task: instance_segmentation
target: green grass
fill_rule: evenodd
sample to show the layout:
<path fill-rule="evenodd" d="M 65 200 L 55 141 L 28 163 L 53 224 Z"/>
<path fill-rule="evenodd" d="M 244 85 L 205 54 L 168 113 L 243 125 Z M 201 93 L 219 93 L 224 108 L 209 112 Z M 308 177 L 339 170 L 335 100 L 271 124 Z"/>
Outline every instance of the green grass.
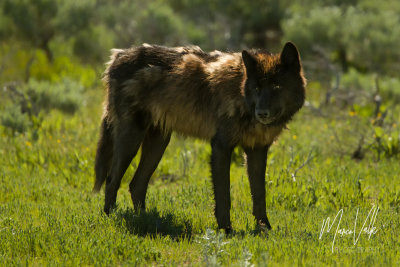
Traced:
<path fill-rule="evenodd" d="M 266 182 L 267 192 L 267 211 L 273 230 L 267 233 L 257 231 L 251 212 L 251 199 L 249 186 L 242 158 L 237 155 L 231 169 L 232 222 L 235 233 L 228 237 L 215 231 L 217 227 L 213 212 L 214 205 L 209 166 L 210 145 L 203 142 L 174 136 L 161 163 L 152 178 L 147 197 L 147 211 L 140 214 L 134 214 L 128 190 L 128 184 L 139 161 L 136 157 L 124 178 L 118 196 L 118 208 L 109 218 L 102 213 L 104 193 L 91 194 L 94 177 L 93 169 L 101 107 L 100 89 L 87 93 L 84 107 L 74 115 L 64 115 L 58 111 L 51 112 L 37 131 L 23 134 L 12 134 L 5 128 L 0 128 L 0 266 L 21 265 L 43 266 L 76 265 L 227 265 L 246 266 L 254 264 L 275 266 L 296 264 L 313 266 L 322 264 L 387 266 L 400 264 L 400 200 L 399 157 L 383 158 L 378 161 L 374 150 L 369 150 L 362 161 L 351 160 L 351 154 L 357 147 L 359 136 L 368 126 L 356 116 L 347 116 L 346 111 L 323 117 L 315 116 L 305 107 L 272 147 L 269 156 Z M 336 237 L 333 253 L 332 246 L 336 225 L 320 239 L 321 223 L 328 217 L 332 219 L 343 208 L 343 216 L 340 228 L 353 229 L 358 208 L 357 235 L 373 205 L 380 207 L 375 222 L 377 232 L 369 237 L 362 233 L 356 246 L 353 245 L 353 235 Z M 398 126 L 394 125 L 392 131 L 399 133 Z"/>

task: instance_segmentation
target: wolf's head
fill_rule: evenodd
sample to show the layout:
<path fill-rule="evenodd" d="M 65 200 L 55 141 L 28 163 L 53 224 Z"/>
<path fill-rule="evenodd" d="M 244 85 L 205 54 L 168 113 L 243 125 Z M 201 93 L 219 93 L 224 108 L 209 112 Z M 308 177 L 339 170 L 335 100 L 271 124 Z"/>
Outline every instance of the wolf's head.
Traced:
<path fill-rule="evenodd" d="M 244 50 L 242 53 L 243 62 L 245 66 L 246 70 L 245 95 L 247 104 L 252 115 L 257 121 L 265 125 L 277 125 L 287 123 L 298 110 L 303 106 L 305 98 L 305 79 L 302 72 L 302 68 L 298 51 L 293 43 L 289 42 L 285 44 L 281 54 L 276 55 L 272 55 L 268 53 L 257 51 L 250 51 Z"/>

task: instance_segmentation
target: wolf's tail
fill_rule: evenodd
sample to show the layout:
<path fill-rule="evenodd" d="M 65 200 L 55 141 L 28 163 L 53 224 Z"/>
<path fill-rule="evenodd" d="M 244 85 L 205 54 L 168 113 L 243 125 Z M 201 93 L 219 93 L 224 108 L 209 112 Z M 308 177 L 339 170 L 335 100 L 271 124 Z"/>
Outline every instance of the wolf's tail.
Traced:
<path fill-rule="evenodd" d="M 95 161 L 95 172 L 96 176 L 94 185 L 93 192 L 98 192 L 101 188 L 106 179 L 109 174 L 111 166 L 113 155 L 113 145 L 112 126 L 109 121 L 107 116 L 105 116 L 102 122 L 100 132 L 100 138 L 98 142 Z"/>
<path fill-rule="evenodd" d="M 111 54 L 110 61 L 106 64 L 107 66 L 102 79 L 106 89 L 106 98 L 104 104 L 104 112 L 102 121 L 100 129 L 100 137 L 98 142 L 97 147 L 95 162 L 95 182 L 93 192 L 98 192 L 101 188 L 110 173 L 110 171 L 113 155 L 113 125 L 111 121 L 114 115 L 113 110 L 114 110 L 111 99 L 115 92 L 115 83 L 111 79 L 111 74 L 114 62 L 124 53 L 124 50 L 118 49 L 112 49 Z"/>

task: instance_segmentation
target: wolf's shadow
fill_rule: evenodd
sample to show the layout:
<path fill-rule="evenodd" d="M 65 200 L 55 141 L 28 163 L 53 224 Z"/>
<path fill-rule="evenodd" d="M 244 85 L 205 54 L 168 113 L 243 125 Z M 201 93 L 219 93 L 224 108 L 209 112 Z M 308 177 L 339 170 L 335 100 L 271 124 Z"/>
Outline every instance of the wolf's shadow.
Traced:
<path fill-rule="evenodd" d="M 118 221 L 123 222 L 121 226 L 126 228 L 130 233 L 140 236 L 148 236 L 155 237 L 158 235 L 165 236 L 169 236 L 173 239 L 178 240 L 185 238 L 186 239 L 191 239 L 192 233 L 192 225 L 189 221 L 181 222 L 183 221 L 178 221 L 172 213 L 167 213 L 162 215 L 155 209 L 148 211 L 140 211 L 138 214 L 131 209 L 127 209 L 125 210 L 118 210 L 115 215 L 120 220 Z"/>

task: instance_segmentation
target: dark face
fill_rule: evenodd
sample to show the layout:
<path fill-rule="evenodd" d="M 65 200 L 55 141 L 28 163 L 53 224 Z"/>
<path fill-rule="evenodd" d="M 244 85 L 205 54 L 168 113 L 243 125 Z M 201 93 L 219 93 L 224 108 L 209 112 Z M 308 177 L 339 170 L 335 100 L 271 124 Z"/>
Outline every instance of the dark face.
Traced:
<path fill-rule="evenodd" d="M 247 77 L 245 88 L 246 101 L 253 116 L 257 121 L 265 125 L 277 125 L 287 123 L 298 110 L 302 107 L 305 97 L 305 82 L 301 70 L 301 65 L 299 55 L 295 46 L 291 43 L 287 43 L 280 55 L 276 56 L 258 53 L 253 54 L 246 51 L 241 52 L 246 69 Z"/>

